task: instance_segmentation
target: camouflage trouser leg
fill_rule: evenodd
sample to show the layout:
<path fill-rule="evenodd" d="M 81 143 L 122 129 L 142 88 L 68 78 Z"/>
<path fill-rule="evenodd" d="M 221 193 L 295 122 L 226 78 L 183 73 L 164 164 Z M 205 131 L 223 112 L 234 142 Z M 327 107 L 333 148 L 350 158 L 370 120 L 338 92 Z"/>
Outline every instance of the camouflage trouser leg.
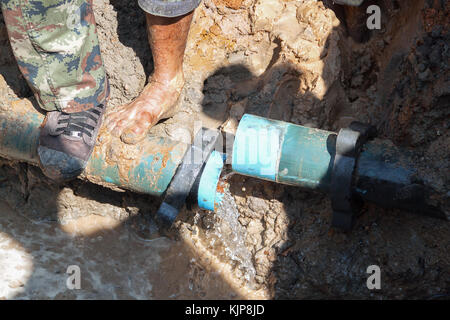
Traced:
<path fill-rule="evenodd" d="M 108 97 L 109 89 L 101 57 L 91 0 L 1 0 L 2 9 L 12 48 L 20 69 L 25 78 L 33 90 L 41 108 L 48 111 L 61 110 L 69 112 L 74 112 L 90 108 L 101 103 L 105 103 Z"/>

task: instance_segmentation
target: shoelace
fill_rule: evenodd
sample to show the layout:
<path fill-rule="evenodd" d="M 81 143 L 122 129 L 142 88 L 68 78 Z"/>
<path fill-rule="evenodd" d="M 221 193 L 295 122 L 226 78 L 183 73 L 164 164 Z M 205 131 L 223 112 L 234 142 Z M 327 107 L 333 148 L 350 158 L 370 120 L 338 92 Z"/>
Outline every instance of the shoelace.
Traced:
<path fill-rule="evenodd" d="M 83 132 L 90 137 L 92 137 L 92 131 L 96 128 L 86 122 L 90 119 L 97 125 L 99 119 L 101 114 L 101 110 L 105 105 L 101 104 L 93 108 L 84 111 L 72 113 L 67 113 L 63 112 L 59 120 L 58 121 L 58 125 L 63 125 L 55 130 L 62 134 L 70 136 L 76 136 L 81 137 Z"/>

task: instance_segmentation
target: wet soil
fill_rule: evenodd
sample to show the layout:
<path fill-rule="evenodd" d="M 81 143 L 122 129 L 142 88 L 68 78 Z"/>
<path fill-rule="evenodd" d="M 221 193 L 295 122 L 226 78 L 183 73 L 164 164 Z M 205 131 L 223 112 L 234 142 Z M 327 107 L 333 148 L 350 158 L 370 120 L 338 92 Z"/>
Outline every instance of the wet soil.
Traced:
<path fill-rule="evenodd" d="M 210 213 L 185 210 L 176 225 L 177 240 L 147 239 L 150 218 L 161 200 L 131 192 L 103 187 L 79 180 L 55 186 L 36 167 L 4 160 L 0 168 L 0 271 L 0 298 L 254 298 L 297 299 L 314 298 L 403 299 L 407 298 L 448 299 L 450 295 L 450 223 L 397 210 L 386 210 L 367 203 L 351 234 L 330 230 L 331 208 L 327 195 L 235 175 L 230 180 L 230 188 L 238 207 L 240 224 L 247 230 L 245 246 L 249 250 L 256 273 L 254 285 L 249 286 L 243 273 L 216 247 L 212 249 L 207 235 L 220 222 Z M 420 164 L 435 189 L 450 198 L 450 70 L 449 29 L 450 5 L 448 1 L 429 0 L 399 1 L 390 0 L 368 1 L 366 5 L 377 3 L 382 10 L 382 29 L 370 31 L 360 22 L 365 9 L 350 11 L 329 1 L 245 0 L 205 0 L 196 12 L 185 57 L 186 86 L 180 100 L 182 111 L 173 118 L 157 125 L 150 133 L 189 142 L 199 124 L 217 129 L 237 107 L 251 113 L 313 127 L 336 131 L 354 120 L 373 123 L 378 128 L 379 137 L 420 154 Z M 137 97 L 152 69 L 151 53 L 146 40 L 144 15 L 134 1 L 94 0 L 95 11 L 103 59 L 111 84 L 110 109 Z M 0 48 L 1 100 L 31 99 L 32 94 L 18 71 L 7 40 L 5 26 L 0 22 Z M 81 265 L 83 290 L 66 290 L 67 268 L 71 264 Z M 368 290 L 366 269 L 371 265 L 381 266 L 381 290 Z"/>

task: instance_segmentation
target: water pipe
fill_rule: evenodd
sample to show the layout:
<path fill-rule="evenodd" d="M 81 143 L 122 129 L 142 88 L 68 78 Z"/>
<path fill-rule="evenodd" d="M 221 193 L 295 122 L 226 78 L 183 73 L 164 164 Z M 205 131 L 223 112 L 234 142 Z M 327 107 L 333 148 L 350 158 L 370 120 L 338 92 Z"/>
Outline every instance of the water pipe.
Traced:
<path fill-rule="evenodd" d="M 242 117 L 235 135 L 232 158 L 232 169 L 237 173 L 279 183 L 317 190 L 331 194 L 334 224 L 345 229 L 351 228 L 355 212 L 354 204 L 361 201 L 369 201 L 384 207 L 402 209 L 444 219 L 448 219 L 448 196 L 440 194 L 431 187 L 422 173 L 417 162 L 418 156 L 412 152 L 397 148 L 387 141 L 380 140 L 370 141 L 373 129 L 358 123 L 353 123 L 353 128 L 343 129 L 338 133 L 306 127 L 247 114 Z"/>
<path fill-rule="evenodd" d="M 172 224 L 191 191 L 195 181 L 199 180 L 205 166 L 205 161 L 209 159 L 219 136 L 219 131 L 202 128 L 196 135 L 192 145 L 162 137 L 150 136 L 140 143 L 135 145 L 127 145 L 111 135 L 103 127 L 100 131 L 95 148 L 81 177 L 96 184 L 119 187 L 124 189 L 156 196 L 163 196 L 163 202 L 157 213 L 158 220 L 167 228 Z M 6 101 L 0 105 L 0 156 L 13 161 L 27 162 L 33 165 L 39 165 L 37 150 L 40 126 L 45 116 L 36 110 L 29 100 Z"/>
<path fill-rule="evenodd" d="M 163 195 L 171 181 L 188 148 L 187 144 L 162 137 L 150 136 L 144 141 L 138 145 L 133 146 L 125 145 L 110 135 L 105 130 L 101 130 L 98 141 L 82 177 L 94 183 L 108 185 L 115 185 L 125 189 L 157 196 Z M 37 147 L 39 136 L 39 128 L 44 118 L 27 100 L 18 100 L 0 111 L 0 156 L 7 159 L 38 165 Z"/>
<path fill-rule="evenodd" d="M 341 130 L 339 134 L 259 117 L 247 114 L 242 117 L 236 133 L 231 157 L 232 169 L 236 173 L 281 183 L 330 193 L 333 210 L 333 225 L 346 229 L 351 227 L 358 201 L 369 201 L 385 207 L 399 208 L 436 217 L 448 218 L 448 196 L 439 194 L 429 184 L 418 167 L 415 154 L 392 146 L 389 142 L 380 140 L 370 141 L 369 132 L 362 126 Z M 225 157 L 221 152 L 213 152 L 220 135 L 216 130 L 201 129 L 192 145 L 162 137 L 150 136 L 140 144 L 132 146 L 124 144 L 102 129 L 90 160 L 82 177 L 94 183 L 105 185 L 115 185 L 121 188 L 157 196 L 165 196 L 157 215 L 166 226 L 171 224 L 190 195 L 195 194 L 195 200 L 201 208 L 215 211 L 223 198 L 224 186 L 220 179 Z M 39 127 L 45 117 L 35 109 L 28 100 L 20 100 L 0 105 L 0 156 L 11 160 L 27 162 L 34 165 L 39 164 L 36 150 L 39 136 Z"/>

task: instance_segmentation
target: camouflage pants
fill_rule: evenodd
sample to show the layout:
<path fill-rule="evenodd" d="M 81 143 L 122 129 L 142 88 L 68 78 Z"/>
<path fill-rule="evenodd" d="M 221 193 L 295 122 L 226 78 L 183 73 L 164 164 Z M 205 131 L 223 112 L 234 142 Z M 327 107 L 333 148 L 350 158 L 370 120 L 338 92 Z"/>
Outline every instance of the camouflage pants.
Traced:
<path fill-rule="evenodd" d="M 91 108 L 95 105 L 106 102 L 109 92 L 109 88 L 101 57 L 92 5 L 92 0 L 0 0 L 3 14 L 8 31 L 10 42 L 21 72 L 32 89 L 41 108 L 48 111 L 55 110 L 73 112 Z M 195 9 L 199 4 L 201 0 L 139 0 L 139 4 L 146 12 L 156 15 L 169 17 L 183 15 Z"/>
<path fill-rule="evenodd" d="M 101 57 L 92 5 L 92 0 L 1 0 L 2 9 L 11 45 L 20 69 L 23 75 L 34 92 L 38 102 L 42 109 L 49 111 L 60 110 L 74 112 L 90 108 L 101 103 L 106 103 L 109 92 L 108 84 Z"/>

